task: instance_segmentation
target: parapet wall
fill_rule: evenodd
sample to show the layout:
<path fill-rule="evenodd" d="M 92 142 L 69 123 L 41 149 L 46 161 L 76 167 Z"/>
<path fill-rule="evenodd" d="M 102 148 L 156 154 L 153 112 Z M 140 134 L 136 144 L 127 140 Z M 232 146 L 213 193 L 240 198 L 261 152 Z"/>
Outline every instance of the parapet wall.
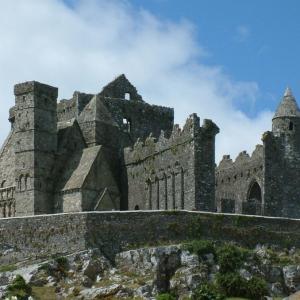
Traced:
<path fill-rule="evenodd" d="M 70 100 L 62 99 L 57 105 L 57 117 L 59 122 L 70 120 L 70 119 L 78 117 L 78 115 L 82 112 L 84 108 L 92 98 L 93 96 L 92 94 L 80 93 L 82 92 L 75 91 L 72 98 Z"/>
<path fill-rule="evenodd" d="M 229 155 L 224 155 L 219 165 L 216 170 L 216 201 L 218 212 L 227 212 L 248 213 L 245 210 L 245 201 L 247 198 L 249 190 L 256 181 L 262 190 L 263 184 L 263 174 L 264 170 L 263 149 L 263 145 L 257 145 L 251 156 L 245 151 L 241 152 L 234 162 Z"/>
<path fill-rule="evenodd" d="M 147 137 L 145 141 L 138 140 L 132 148 L 125 149 L 125 163 L 127 164 L 138 163 L 147 159 L 150 157 L 158 155 L 173 148 L 174 152 L 177 146 L 183 145 L 192 141 L 197 133 L 199 133 L 200 129 L 199 118 L 193 113 L 187 120 L 182 130 L 177 123 L 174 125 L 170 137 L 167 137 L 164 131 L 162 131 L 158 139 L 154 138 L 151 134 Z"/>
<path fill-rule="evenodd" d="M 133 147 L 125 149 L 124 154 L 125 166 L 127 171 L 126 176 L 128 180 L 128 209 L 174 209 L 203 210 L 207 209 L 205 205 L 201 206 L 201 202 L 211 202 L 201 197 L 204 192 L 208 198 L 213 198 L 214 170 L 214 139 L 217 127 L 214 123 L 209 120 L 205 120 L 201 128 L 200 121 L 196 114 L 192 114 L 187 120 L 182 130 L 178 125 L 174 126 L 170 136 L 167 138 L 163 130 L 157 140 L 151 135 L 143 142 L 139 139 Z M 207 190 L 204 186 L 207 182 L 211 185 Z M 199 170 L 201 174 L 196 174 Z M 202 173 L 204 178 L 200 177 Z"/>
<path fill-rule="evenodd" d="M 279 218 L 197 212 L 179 211 L 130 211 L 128 212 L 94 212 L 48 215 L 19 218 L 9 218 L 0 220 L 0 265 L 3 265 L 28 260 L 45 259 L 54 255 L 65 255 L 90 248 L 99 247 L 106 256 L 113 258 L 116 253 L 129 248 L 152 244 L 155 245 L 163 243 L 176 243 L 197 238 L 232 241 L 237 242 L 243 245 L 253 247 L 258 244 L 273 244 L 282 247 L 300 247 L 300 220 Z"/>

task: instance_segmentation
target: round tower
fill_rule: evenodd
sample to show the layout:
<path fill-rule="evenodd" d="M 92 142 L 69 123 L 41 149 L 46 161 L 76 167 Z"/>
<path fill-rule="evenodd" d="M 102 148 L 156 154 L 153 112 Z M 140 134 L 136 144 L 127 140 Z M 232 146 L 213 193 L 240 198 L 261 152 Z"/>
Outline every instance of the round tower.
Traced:
<path fill-rule="evenodd" d="M 282 134 L 288 133 L 292 134 L 296 132 L 300 126 L 300 112 L 299 108 L 290 88 L 287 88 L 281 101 L 272 120 L 272 130 L 275 136 L 279 136 Z"/>

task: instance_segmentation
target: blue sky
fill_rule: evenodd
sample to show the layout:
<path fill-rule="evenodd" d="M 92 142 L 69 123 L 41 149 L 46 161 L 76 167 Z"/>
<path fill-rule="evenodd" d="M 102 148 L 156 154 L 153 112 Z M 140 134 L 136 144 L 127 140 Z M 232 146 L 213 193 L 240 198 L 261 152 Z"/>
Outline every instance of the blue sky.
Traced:
<path fill-rule="evenodd" d="M 296 97 L 300 98 L 299 72 L 300 34 L 299 18 L 300 0 L 254 0 L 250 1 L 234 0 L 95 0 L 22 0 L 0 1 L 0 101 L 2 106 L 1 115 L 0 145 L 10 130 L 7 120 L 9 107 L 14 105 L 13 84 L 24 81 L 36 80 L 59 87 L 59 98 L 70 98 L 75 90 L 92 93 L 96 93 L 117 75 L 124 73 L 149 103 L 175 107 L 175 122 L 183 125 L 189 114 L 196 112 L 202 121 L 206 118 L 213 119 L 221 129 L 216 141 L 216 157 L 219 161 L 223 154 L 230 154 L 234 158 L 241 150 L 253 151 L 256 144 L 261 143 L 261 134 L 270 129 L 272 116 L 287 86 L 291 87 Z"/>
<path fill-rule="evenodd" d="M 295 95 L 300 95 L 300 23 L 299 19 L 300 1 L 296 0 L 254 0 L 248 1 L 232 0 L 127 0 L 137 10 L 148 10 L 161 19 L 171 20 L 175 22 L 182 20 L 187 20 L 193 24 L 197 40 L 207 52 L 207 56 L 201 58 L 206 64 L 222 66 L 227 74 L 238 80 L 245 81 L 255 81 L 259 85 L 260 91 L 254 106 L 239 104 L 239 108 L 251 116 L 264 109 L 275 110 L 279 100 L 287 86 L 291 87 Z M 66 3 L 72 6 L 77 0 L 66 0 Z"/>
<path fill-rule="evenodd" d="M 231 0 L 191 0 L 187 1 L 179 0 L 132 0 L 131 2 L 134 6 L 147 9 L 162 18 L 168 18 L 176 21 L 182 18 L 188 19 L 194 24 L 198 40 L 209 54 L 204 60 L 209 64 L 215 64 L 222 65 L 226 73 L 239 80 L 257 82 L 261 90 L 261 94 L 253 112 L 266 108 L 275 109 L 278 99 L 287 85 L 291 86 L 295 94 L 300 96 L 300 23 L 299 19 L 300 1 L 296 0 L 253 0 L 249 1 Z"/>

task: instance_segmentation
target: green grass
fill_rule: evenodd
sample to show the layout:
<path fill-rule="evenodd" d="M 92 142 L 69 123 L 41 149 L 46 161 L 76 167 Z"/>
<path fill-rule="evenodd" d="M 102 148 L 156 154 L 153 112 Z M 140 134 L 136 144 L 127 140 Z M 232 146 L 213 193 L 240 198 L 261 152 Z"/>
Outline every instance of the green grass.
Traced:
<path fill-rule="evenodd" d="M 3 272 L 11 272 L 17 269 L 16 265 L 3 265 L 5 266 L 0 266 L 0 273 Z"/>
<path fill-rule="evenodd" d="M 37 300 L 55 300 L 57 299 L 55 291 L 55 287 L 45 287 L 47 286 L 41 287 L 34 287 L 36 286 L 32 287 L 32 296 Z"/>
<path fill-rule="evenodd" d="M 231 297 L 228 297 L 230 298 L 226 298 L 226 300 L 251 300 L 247 298 Z"/>

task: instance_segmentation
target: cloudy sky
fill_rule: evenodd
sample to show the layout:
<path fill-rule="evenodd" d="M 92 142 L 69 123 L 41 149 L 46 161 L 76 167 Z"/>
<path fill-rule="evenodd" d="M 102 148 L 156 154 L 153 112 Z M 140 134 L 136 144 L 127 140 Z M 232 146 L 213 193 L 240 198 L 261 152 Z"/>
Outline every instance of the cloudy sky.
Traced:
<path fill-rule="evenodd" d="M 244 149 L 252 152 L 263 132 L 270 129 L 272 115 L 287 85 L 291 85 L 295 95 L 300 97 L 299 79 L 300 27 L 298 15 L 300 5 L 297 0 L 282 1 L 274 0 L 237 1 L 205 0 L 75 0 L 0 0 L 0 99 L 1 107 L 0 144 L 9 132 L 8 109 L 14 104 L 13 85 L 19 82 L 35 80 L 59 87 L 59 98 L 70 98 L 74 90 L 96 93 L 107 83 L 123 72 L 149 103 L 175 107 L 176 122 L 182 125 L 189 114 L 196 112 L 200 117 L 213 119 L 222 130 L 217 137 L 217 162 L 226 152 L 234 157 Z"/>

